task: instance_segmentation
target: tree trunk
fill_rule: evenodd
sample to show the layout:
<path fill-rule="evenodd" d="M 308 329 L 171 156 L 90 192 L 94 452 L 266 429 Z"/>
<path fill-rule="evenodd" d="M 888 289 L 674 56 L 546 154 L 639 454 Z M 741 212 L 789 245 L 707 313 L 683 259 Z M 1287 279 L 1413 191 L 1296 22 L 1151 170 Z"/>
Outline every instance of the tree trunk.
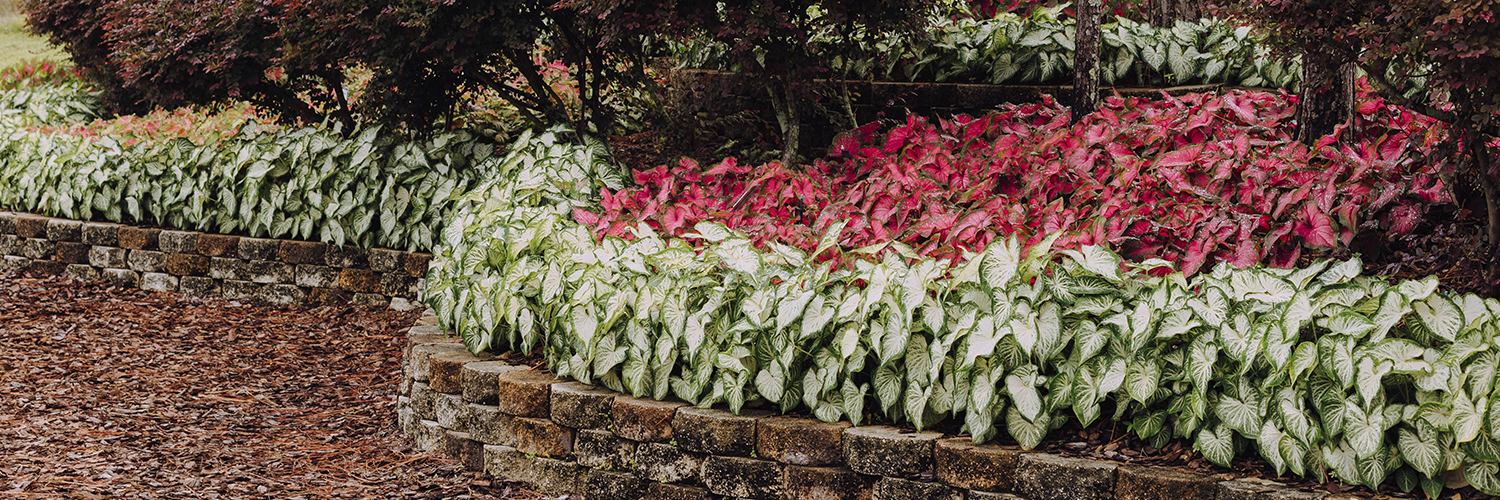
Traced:
<path fill-rule="evenodd" d="M 1297 141 L 1312 146 L 1322 137 L 1331 133 L 1339 126 L 1348 123 L 1353 116 L 1355 91 L 1355 64 L 1351 62 L 1332 60 L 1329 56 L 1303 52 L 1303 76 L 1296 115 L 1297 123 Z M 1351 135 L 1345 134 L 1340 140 L 1347 140 Z"/>
<path fill-rule="evenodd" d="M 1102 0 L 1080 0 L 1077 6 L 1077 19 L 1075 35 L 1075 51 L 1072 112 L 1072 120 L 1075 124 L 1096 110 L 1099 99 L 1099 66 L 1102 35 L 1100 20 L 1102 8 Z"/>
<path fill-rule="evenodd" d="M 1196 21 L 1203 17 L 1198 3 L 1188 0 L 1149 0 L 1149 22 L 1153 27 L 1162 28 L 1172 28 L 1178 20 L 1191 22 Z"/>

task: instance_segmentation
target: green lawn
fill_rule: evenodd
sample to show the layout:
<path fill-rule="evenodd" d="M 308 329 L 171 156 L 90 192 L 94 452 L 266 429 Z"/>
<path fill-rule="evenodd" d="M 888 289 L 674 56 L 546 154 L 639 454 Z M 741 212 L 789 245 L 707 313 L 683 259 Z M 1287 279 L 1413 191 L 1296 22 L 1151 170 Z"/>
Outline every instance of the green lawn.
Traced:
<path fill-rule="evenodd" d="M 24 31 L 24 18 L 21 16 L 15 0 L 0 0 L 0 68 L 5 68 L 26 60 L 39 60 L 66 61 L 66 54 L 49 44 L 43 39 L 32 35 Z"/>

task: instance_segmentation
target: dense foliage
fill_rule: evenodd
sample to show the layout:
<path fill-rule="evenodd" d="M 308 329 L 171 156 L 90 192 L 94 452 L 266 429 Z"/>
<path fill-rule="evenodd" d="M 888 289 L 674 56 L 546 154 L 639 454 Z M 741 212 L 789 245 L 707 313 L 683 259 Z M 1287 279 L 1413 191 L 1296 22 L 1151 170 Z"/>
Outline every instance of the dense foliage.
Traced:
<path fill-rule="evenodd" d="M 7 68 L 0 68 L 0 90 L 12 90 L 23 88 L 46 86 L 59 86 L 80 81 L 80 72 L 75 66 L 46 61 L 26 61 Z"/>
<path fill-rule="evenodd" d="M 429 271 L 427 301 L 472 350 L 542 352 L 555 373 L 643 397 L 676 397 L 703 407 L 722 402 L 737 412 L 750 400 L 764 400 L 787 412 L 799 408 L 827 421 L 887 419 L 923 427 L 943 418 L 957 419 L 978 443 L 1004 433 L 1029 449 L 1050 431 L 1074 419 L 1084 426 L 1108 417 L 1152 444 L 1183 437 L 1213 463 L 1225 466 L 1241 451 L 1255 450 L 1279 471 L 1376 487 L 1390 479 L 1408 491 L 1440 492 L 1445 472 L 1458 469 L 1480 490 L 1500 494 L 1500 395 L 1496 391 L 1499 300 L 1441 294 L 1434 279 L 1393 284 L 1359 275 L 1359 261 L 1319 261 L 1297 270 L 1216 265 L 1210 273 L 1151 275 L 1169 262 L 1124 263 L 1105 247 L 1090 245 L 1054 253 L 1057 231 L 1030 248 L 1006 237 L 950 260 L 921 256 L 899 242 L 846 251 L 841 223 L 829 228 L 811 252 L 773 243 L 758 248 L 748 235 L 710 221 L 679 237 L 660 235 L 646 223 L 631 227 L 632 239 L 596 236 L 570 219 L 573 211 L 593 205 L 592 193 L 619 183 L 591 148 L 562 146 L 546 135 L 515 148 L 496 177 L 463 197 Z M 825 252 L 869 255 L 838 270 L 817 258 Z"/>

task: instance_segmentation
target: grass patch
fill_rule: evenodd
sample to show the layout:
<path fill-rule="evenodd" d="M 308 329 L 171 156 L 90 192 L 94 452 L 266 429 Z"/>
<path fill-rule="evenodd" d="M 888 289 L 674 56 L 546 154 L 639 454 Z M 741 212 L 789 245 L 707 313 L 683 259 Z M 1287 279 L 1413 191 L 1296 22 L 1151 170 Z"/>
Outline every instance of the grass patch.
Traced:
<path fill-rule="evenodd" d="M 25 21 L 16 0 L 0 0 L 0 68 L 6 68 L 27 60 L 42 60 L 58 62 L 67 62 L 67 54 L 49 43 L 44 39 L 26 32 L 24 27 Z"/>

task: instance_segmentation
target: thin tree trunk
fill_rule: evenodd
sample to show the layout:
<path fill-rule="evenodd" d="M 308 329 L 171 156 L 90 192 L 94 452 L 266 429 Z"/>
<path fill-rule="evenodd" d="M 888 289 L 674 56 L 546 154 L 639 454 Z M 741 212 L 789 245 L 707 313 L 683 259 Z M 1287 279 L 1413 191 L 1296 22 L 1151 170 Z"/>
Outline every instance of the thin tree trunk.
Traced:
<path fill-rule="evenodd" d="M 1075 35 L 1075 53 L 1072 110 L 1072 122 L 1077 123 L 1098 108 L 1099 66 L 1102 35 L 1100 20 L 1102 9 L 1102 0 L 1080 0 L 1077 6 L 1077 21 Z"/>
<path fill-rule="evenodd" d="M 1149 22 L 1153 27 L 1162 28 L 1172 28 L 1178 20 L 1193 22 L 1202 17 L 1202 11 L 1197 3 L 1189 0 L 1149 0 Z"/>
<path fill-rule="evenodd" d="M 1327 56 L 1304 52 L 1303 57 L 1303 77 L 1296 115 L 1298 125 L 1296 139 L 1304 144 L 1313 145 L 1322 137 L 1331 133 L 1339 126 L 1348 123 L 1354 113 L 1355 63 L 1332 60 Z M 1340 140 L 1348 140 L 1351 135 L 1345 133 Z"/>
<path fill-rule="evenodd" d="M 794 90 L 792 81 L 787 80 L 784 89 L 786 99 L 785 108 L 787 116 L 784 143 L 784 149 L 781 161 L 784 166 L 789 167 L 794 166 L 799 157 L 801 122 L 798 104 L 798 97 Z"/>

